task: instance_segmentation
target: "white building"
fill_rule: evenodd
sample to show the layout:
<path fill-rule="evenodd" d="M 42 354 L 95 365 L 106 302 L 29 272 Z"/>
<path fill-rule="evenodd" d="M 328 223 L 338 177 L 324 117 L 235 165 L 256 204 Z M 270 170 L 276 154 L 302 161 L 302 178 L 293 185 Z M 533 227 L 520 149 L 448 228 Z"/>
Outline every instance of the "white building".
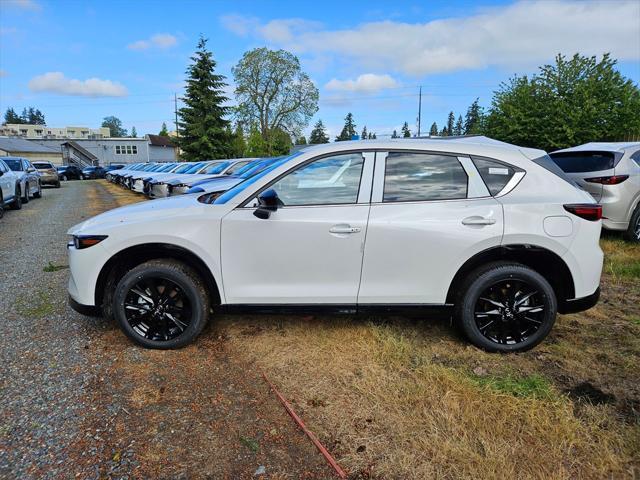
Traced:
<path fill-rule="evenodd" d="M 18 124 L 5 124 L 0 127 L 0 136 L 8 136 L 19 137 L 29 139 L 61 139 L 65 138 L 70 139 L 94 139 L 110 137 L 110 131 L 108 127 L 93 128 L 74 126 L 69 126 L 61 128 L 51 127 L 44 125 Z"/>

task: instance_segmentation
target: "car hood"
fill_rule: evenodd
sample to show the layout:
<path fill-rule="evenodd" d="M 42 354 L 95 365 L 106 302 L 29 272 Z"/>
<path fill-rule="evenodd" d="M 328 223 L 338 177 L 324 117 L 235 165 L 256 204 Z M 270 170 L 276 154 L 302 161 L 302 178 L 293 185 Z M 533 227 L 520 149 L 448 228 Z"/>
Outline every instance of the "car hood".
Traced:
<path fill-rule="evenodd" d="M 223 178 L 215 178 L 208 181 L 202 181 L 195 185 L 194 186 L 202 189 L 204 193 L 210 193 L 224 191 L 230 189 L 245 180 L 239 177 L 225 177 Z"/>
<path fill-rule="evenodd" d="M 205 207 L 210 207 L 206 210 L 212 213 L 214 205 L 203 205 L 197 201 L 198 195 L 183 195 L 185 196 L 155 200 L 153 202 L 147 201 L 114 209 L 103 213 L 89 219 L 70 228 L 67 233 L 71 235 L 85 234 L 96 235 L 108 233 L 109 229 L 119 226 L 159 221 L 167 223 L 171 217 L 188 215 L 197 213 Z"/>

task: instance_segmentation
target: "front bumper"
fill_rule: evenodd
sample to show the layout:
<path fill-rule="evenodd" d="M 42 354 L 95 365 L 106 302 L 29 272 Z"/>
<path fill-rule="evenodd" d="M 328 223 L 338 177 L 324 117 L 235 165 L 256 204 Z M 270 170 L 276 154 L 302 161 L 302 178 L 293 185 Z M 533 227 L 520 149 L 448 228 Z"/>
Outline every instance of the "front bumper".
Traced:
<path fill-rule="evenodd" d="M 95 306 L 85 305 L 79 303 L 70 296 L 69 295 L 68 300 L 69 306 L 74 310 L 79 313 L 86 316 L 96 317 L 101 316 L 101 309 Z"/>
<path fill-rule="evenodd" d="M 563 301 L 559 303 L 558 308 L 558 312 L 562 314 L 576 313 L 587 310 L 591 308 L 596 305 L 599 299 L 600 295 L 600 287 L 598 287 L 594 293 L 585 297 L 574 299 L 568 299 Z"/>
<path fill-rule="evenodd" d="M 186 193 L 191 187 L 192 186 L 186 185 L 178 185 L 176 186 L 170 186 L 169 193 L 170 191 L 170 196 L 178 195 L 182 195 Z"/>
<path fill-rule="evenodd" d="M 167 184 L 162 183 L 160 184 L 151 184 L 149 190 L 148 196 L 152 198 L 163 198 L 169 196 Z"/>

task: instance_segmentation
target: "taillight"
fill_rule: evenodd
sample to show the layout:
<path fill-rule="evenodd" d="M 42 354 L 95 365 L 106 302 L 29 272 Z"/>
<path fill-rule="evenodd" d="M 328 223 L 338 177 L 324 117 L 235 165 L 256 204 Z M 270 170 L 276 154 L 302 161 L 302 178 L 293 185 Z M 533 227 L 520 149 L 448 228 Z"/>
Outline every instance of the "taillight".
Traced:
<path fill-rule="evenodd" d="M 604 185 L 616 185 L 621 183 L 630 177 L 627 175 L 615 175 L 613 176 L 596 177 L 590 178 L 586 178 L 585 181 L 591 183 L 596 183 Z"/>
<path fill-rule="evenodd" d="M 586 220 L 593 221 L 599 221 L 602 217 L 602 206 L 597 204 L 568 204 L 564 205 L 564 209 L 569 212 L 577 216 Z"/>

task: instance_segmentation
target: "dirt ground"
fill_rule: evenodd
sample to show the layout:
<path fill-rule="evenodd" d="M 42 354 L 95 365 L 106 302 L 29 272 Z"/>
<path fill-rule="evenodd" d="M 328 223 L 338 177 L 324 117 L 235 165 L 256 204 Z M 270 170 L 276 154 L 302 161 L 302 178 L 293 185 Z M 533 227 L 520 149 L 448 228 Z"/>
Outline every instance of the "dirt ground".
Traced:
<path fill-rule="evenodd" d="M 336 478 L 316 449 L 293 423 L 260 376 L 264 371 L 352 478 L 400 479 L 450 478 L 640 478 L 640 248 L 609 234 L 602 239 L 606 260 L 601 303 L 585 313 L 560 316 L 548 340 L 530 352 L 512 355 L 487 354 L 465 343 L 446 321 L 399 318 L 376 318 L 263 316 L 218 316 L 195 344 L 178 351 L 150 351 L 133 346 L 113 324 L 85 319 L 65 308 L 63 314 L 70 321 L 86 321 L 88 326 L 78 373 L 89 367 L 92 371 L 80 394 L 84 412 L 78 416 L 77 433 L 63 447 L 70 478 L 261 478 L 268 479 Z M 80 217 L 142 199 L 102 181 L 72 183 L 89 198 Z M 0 460 L 3 446 L 17 445 L 19 432 L 8 424 L 12 417 L 1 415 Z M 34 478 L 51 475 L 34 461 L 20 469 L 0 469 L 0 473 L 26 472 Z M 51 288 L 62 298 L 67 270 L 46 274 L 55 277 Z M 265 475 L 253 476 L 260 465 L 265 467 Z M 30 314 L 47 316 L 46 307 Z M 62 264 L 65 258 L 53 257 L 52 262 Z"/>

